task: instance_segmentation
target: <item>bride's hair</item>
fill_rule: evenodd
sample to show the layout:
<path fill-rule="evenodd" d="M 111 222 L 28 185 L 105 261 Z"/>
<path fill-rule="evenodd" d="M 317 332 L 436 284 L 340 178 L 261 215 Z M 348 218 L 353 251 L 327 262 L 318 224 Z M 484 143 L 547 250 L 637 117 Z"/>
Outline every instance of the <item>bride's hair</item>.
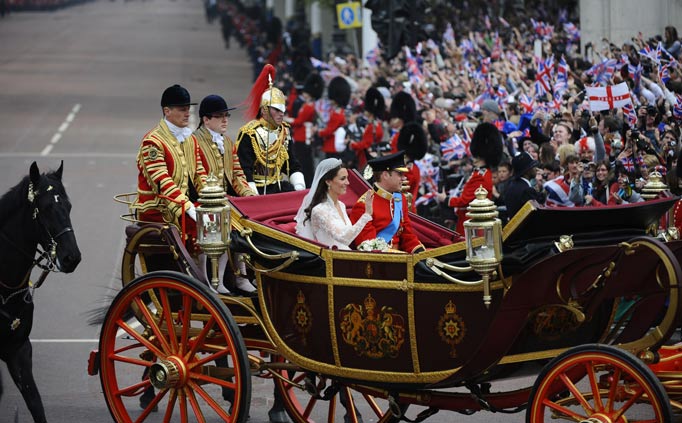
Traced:
<path fill-rule="evenodd" d="M 339 172 L 342 167 L 345 167 L 341 164 L 331 169 L 322 176 L 313 195 L 312 200 L 309 206 L 304 210 L 305 216 L 304 223 L 310 219 L 312 210 L 316 205 L 322 202 L 326 199 L 327 192 L 329 188 L 328 184 L 326 182 L 334 179 Z"/>

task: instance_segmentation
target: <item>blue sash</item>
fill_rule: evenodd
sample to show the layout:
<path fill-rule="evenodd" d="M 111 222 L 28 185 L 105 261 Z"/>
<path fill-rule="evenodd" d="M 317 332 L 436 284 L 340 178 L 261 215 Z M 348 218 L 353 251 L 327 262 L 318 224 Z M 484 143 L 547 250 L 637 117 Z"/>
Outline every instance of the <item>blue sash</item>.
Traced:
<path fill-rule="evenodd" d="M 394 193 L 393 195 L 394 211 L 393 218 L 390 224 L 379 232 L 376 236 L 385 240 L 387 244 L 391 245 L 393 237 L 399 229 L 402 216 L 402 193 Z"/>

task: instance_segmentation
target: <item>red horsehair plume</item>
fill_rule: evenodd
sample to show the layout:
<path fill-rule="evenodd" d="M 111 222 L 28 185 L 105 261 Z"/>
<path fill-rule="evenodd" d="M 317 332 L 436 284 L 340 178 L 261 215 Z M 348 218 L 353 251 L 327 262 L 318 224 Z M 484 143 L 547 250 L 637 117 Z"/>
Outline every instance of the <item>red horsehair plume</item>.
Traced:
<path fill-rule="evenodd" d="M 259 110 L 262 96 L 265 91 L 269 89 L 270 82 L 274 83 L 276 71 L 274 67 L 270 64 L 266 64 L 255 82 L 247 98 L 244 103 L 247 107 L 244 113 L 244 119 L 248 121 L 256 118 Z"/>

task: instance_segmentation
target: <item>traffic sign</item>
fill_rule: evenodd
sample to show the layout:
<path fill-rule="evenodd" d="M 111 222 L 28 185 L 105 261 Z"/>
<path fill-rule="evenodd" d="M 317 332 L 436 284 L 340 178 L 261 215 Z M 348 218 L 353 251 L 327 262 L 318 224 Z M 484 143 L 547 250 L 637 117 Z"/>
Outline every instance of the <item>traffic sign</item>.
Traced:
<path fill-rule="evenodd" d="M 336 4 L 339 29 L 349 29 L 362 27 L 361 2 L 348 2 L 344 3 Z"/>

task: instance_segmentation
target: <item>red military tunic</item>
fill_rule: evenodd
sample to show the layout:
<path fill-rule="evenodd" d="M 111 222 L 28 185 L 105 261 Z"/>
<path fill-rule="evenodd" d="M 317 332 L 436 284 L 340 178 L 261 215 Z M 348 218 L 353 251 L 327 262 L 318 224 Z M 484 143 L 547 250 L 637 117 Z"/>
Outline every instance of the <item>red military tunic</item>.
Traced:
<path fill-rule="evenodd" d="M 335 131 L 340 127 L 345 125 L 346 123 L 345 115 L 342 108 L 334 108 L 330 114 L 329 119 L 325 128 L 319 131 L 319 136 L 323 139 L 322 151 L 325 153 L 337 153 L 335 142 Z"/>
<path fill-rule="evenodd" d="M 469 203 L 475 199 L 475 191 L 481 186 L 488 191 L 488 199 L 492 199 L 493 190 L 492 173 L 488 168 L 475 168 L 472 173 L 469 179 L 464 185 L 463 190 L 460 196 L 450 198 L 447 206 L 456 208 L 456 214 L 458 218 L 457 223 L 456 230 L 460 235 L 464 235 L 464 223 L 467 219 L 466 214 Z"/>
<path fill-rule="evenodd" d="M 367 125 L 363 133 L 362 139 L 360 141 L 351 143 L 349 146 L 356 154 L 358 162 L 357 163 L 357 169 L 362 170 L 367 164 L 367 150 L 374 144 L 381 142 L 384 135 L 382 122 L 376 119 L 375 121 Z"/>
<path fill-rule="evenodd" d="M 200 191 L 206 181 L 206 174 L 200 157 L 198 145 L 194 136 L 190 136 L 180 143 L 172 134 L 163 118 L 160 123 L 143 137 L 137 158 L 137 164 L 139 172 L 138 179 L 137 197 L 132 206 L 137 211 L 139 220 L 172 223 L 180 226 L 183 213 L 189 208 L 190 202 L 188 195 L 190 182 L 194 183 L 194 190 Z M 196 229 L 192 219 L 186 219 L 186 224 L 191 223 L 187 227 L 190 234 L 196 234 Z"/>
<path fill-rule="evenodd" d="M 394 201 L 391 193 L 375 185 L 375 193 L 372 205 L 373 211 L 372 215 L 373 220 L 367 223 L 354 242 L 356 246 L 367 240 L 372 240 L 377 238 L 377 233 L 387 227 L 393 221 L 393 213 Z M 402 194 L 402 215 L 399 227 L 392 239 L 390 248 L 410 253 L 414 252 L 418 248 L 423 246 L 413 231 L 409 217 L 406 198 Z M 365 194 L 358 199 L 351 211 L 350 218 L 353 223 L 357 222 L 365 212 Z"/>
<path fill-rule="evenodd" d="M 314 123 L 316 119 L 316 112 L 314 103 L 310 102 L 306 102 L 301 107 L 296 118 L 291 122 L 292 138 L 296 142 L 306 143 L 306 132 L 305 123 L 307 122 Z"/>
<path fill-rule="evenodd" d="M 415 202 L 418 196 L 419 185 L 421 177 L 419 168 L 413 161 L 407 165 L 409 172 L 405 173 L 405 176 L 409 186 L 410 187 L 409 192 L 411 194 L 410 205 L 410 211 L 416 213 Z"/>

